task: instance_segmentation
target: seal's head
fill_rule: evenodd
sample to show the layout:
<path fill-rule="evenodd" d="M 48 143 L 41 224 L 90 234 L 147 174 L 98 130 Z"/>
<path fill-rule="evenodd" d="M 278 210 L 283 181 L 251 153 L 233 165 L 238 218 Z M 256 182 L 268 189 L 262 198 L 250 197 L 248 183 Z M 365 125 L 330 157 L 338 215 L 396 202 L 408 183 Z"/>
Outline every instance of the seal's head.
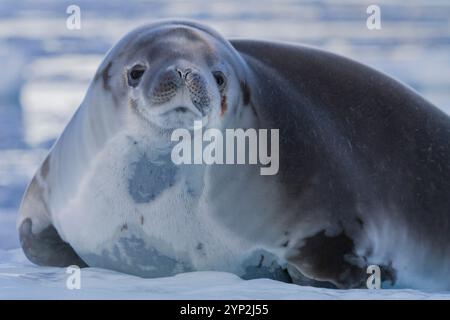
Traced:
<path fill-rule="evenodd" d="M 128 110 L 126 112 L 160 129 L 192 128 L 195 120 L 202 120 L 204 125 L 226 121 L 229 114 L 236 113 L 246 99 L 245 85 L 244 62 L 228 41 L 209 28 L 190 21 L 164 21 L 139 28 L 125 36 L 110 52 L 97 73 L 97 79 L 102 82 L 105 90 L 111 90 L 114 98 L 118 105 Z"/>

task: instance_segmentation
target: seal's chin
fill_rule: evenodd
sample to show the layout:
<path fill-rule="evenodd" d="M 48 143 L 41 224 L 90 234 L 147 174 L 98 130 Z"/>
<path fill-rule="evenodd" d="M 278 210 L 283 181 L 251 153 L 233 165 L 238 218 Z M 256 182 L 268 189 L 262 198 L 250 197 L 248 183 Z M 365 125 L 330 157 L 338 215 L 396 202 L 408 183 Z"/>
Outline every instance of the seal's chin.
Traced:
<path fill-rule="evenodd" d="M 159 115 L 163 117 L 166 116 L 174 115 L 172 114 L 178 115 L 182 117 L 184 113 L 185 114 L 189 116 L 203 117 L 203 113 L 195 107 L 189 106 L 180 105 L 180 106 L 173 107 L 166 111 L 164 111 Z"/>
<path fill-rule="evenodd" d="M 187 104 L 185 105 L 166 105 L 160 106 L 138 107 L 137 110 L 139 114 L 151 123 L 162 129 L 170 129 L 185 128 L 193 131 L 195 121 L 201 121 L 203 126 L 206 125 L 209 119 L 210 108 L 206 108 L 202 110 L 197 109 L 195 106 Z"/>

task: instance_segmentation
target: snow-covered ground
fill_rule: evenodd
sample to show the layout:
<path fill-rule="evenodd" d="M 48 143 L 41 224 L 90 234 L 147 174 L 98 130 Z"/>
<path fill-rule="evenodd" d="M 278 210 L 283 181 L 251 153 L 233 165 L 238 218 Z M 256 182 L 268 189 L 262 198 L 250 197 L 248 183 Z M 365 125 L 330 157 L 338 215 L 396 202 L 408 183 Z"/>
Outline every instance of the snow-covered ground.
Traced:
<path fill-rule="evenodd" d="M 382 30 L 370 32 L 366 27 L 366 8 L 373 1 L 327 0 L 318 2 L 286 0 L 280 1 L 259 0 L 183 1 L 130 1 L 108 0 L 96 1 L 82 0 L 72 1 L 81 7 L 82 30 L 67 30 L 66 25 L 66 2 L 54 0 L 1 0 L 0 5 L 0 298 L 187 298 L 316 299 L 429 298 L 450 298 L 450 293 L 436 293 L 405 290 L 356 290 L 344 291 L 296 286 L 265 279 L 244 281 L 231 274 L 212 272 L 182 274 L 172 278 L 143 279 L 100 269 L 87 269 L 82 271 L 82 290 L 68 290 L 65 285 L 67 275 L 64 269 L 36 267 L 28 262 L 20 251 L 15 226 L 17 211 L 21 197 L 30 178 L 80 102 L 99 63 L 106 52 L 123 34 L 137 26 L 160 18 L 183 17 L 199 20 L 212 26 L 228 37 L 249 37 L 301 42 L 317 46 L 359 60 L 391 75 L 411 86 L 440 108 L 450 114 L 450 2 L 443 0 L 405 2 L 401 0 L 379 0 L 375 2 L 381 7 Z"/>
<path fill-rule="evenodd" d="M 93 268 L 81 269 L 80 280 L 80 289 L 68 289 L 67 282 L 71 274 L 67 273 L 65 268 L 46 268 L 38 267 L 28 262 L 19 249 L 4 251 L 0 251 L 0 299 L 184 299 L 188 300 L 195 299 L 450 299 L 450 292 L 426 292 L 411 290 L 380 289 L 376 290 L 363 289 L 345 290 L 338 290 L 298 286 L 268 279 L 243 280 L 233 274 L 221 272 L 195 272 L 179 274 L 173 277 L 150 279 L 144 279 L 108 270 Z"/>

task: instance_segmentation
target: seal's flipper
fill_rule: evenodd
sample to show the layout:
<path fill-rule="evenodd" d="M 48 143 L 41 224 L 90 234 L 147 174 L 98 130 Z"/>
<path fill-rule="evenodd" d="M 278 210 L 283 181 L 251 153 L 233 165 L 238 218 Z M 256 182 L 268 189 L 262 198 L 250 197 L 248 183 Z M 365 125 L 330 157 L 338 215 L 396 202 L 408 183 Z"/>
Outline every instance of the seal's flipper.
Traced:
<path fill-rule="evenodd" d="M 341 289 L 356 288 L 365 288 L 368 277 L 367 269 L 368 265 L 366 257 L 356 255 L 355 250 L 354 241 L 343 232 L 335 236 L 327 236 L 323 230 L 315 235 L 304 239 L 301 246 L 290 252 L 288 259 L 289 260 L 288 271 L 295 284 L 307 285 L 321 287 L 336 287 Z M 396 270 L 390 265 L 378 265 L 381 271 L 381 282 L 390 282 L 391 286 L 396 284 Z"/>
<path fill-rule="evenodd" d="M 44 179 L 48 176 L 49 164 L 48 158 L 42 165 L 28 187 L 21 205 L 19 221 L 17 226 L 21 245 L 25 254 L 30 261 L 38 265 L 63 267 L 71 265 L 76 265 L 80 267 L 86 267 L 87 265 L 76 253 L 72 247 L 61 238 L 51 221 L 50 209 L 47 200 L 49 192 L 49 188 Z"/>
<path fill-rule="evenodd" d="M 307 277 L 321 282 L 326 281 L 333 283 L 337 288 L 362 288 L 367 278 L 365 259 L 356 256 L 354 252 L 354 241 L 343 233 L 336 236 L 327 236 L 323 230 L 315 235 L 304 240 L 301 246 L 293 251 L 288 258 L 288 261 Z"/>
<path fill-rule="evenodd" d="M 35 235 L 32 231 L 32 221 L 30 218 L 26 218 L 19 227 L 19 232 L 20 242 L 24 252 L 28 259 L 34 263 L 39 265 L 48 266 L 65 267 L 71 265 L 76 265 L 80 267 L 87 267 L 87 264 L 81 259 L 70 245 L 62 240 L 54 226 L 50 225 Z"/>

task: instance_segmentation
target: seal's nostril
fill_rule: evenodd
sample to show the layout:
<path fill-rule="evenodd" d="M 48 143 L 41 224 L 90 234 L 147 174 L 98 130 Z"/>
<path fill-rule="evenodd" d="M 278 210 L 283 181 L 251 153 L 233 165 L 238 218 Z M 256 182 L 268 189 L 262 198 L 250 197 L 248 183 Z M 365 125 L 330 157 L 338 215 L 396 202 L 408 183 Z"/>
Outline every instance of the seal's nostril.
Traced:
<path fill-rule="evenodd" d="M 187 68 L 184 72 L 184 77 L 186 78 L 188 75 L 189 74 L 193 71 L 192 70 L 188 68 L 188 70 Z"/>
<path fill-rule="evenodd" d="M 185 70 L 178 68 L 175 69 L 177 73 L 181 79 L 186 79 L 187 75 L 193 71 L 189 68 L 185 69 Z"/>

